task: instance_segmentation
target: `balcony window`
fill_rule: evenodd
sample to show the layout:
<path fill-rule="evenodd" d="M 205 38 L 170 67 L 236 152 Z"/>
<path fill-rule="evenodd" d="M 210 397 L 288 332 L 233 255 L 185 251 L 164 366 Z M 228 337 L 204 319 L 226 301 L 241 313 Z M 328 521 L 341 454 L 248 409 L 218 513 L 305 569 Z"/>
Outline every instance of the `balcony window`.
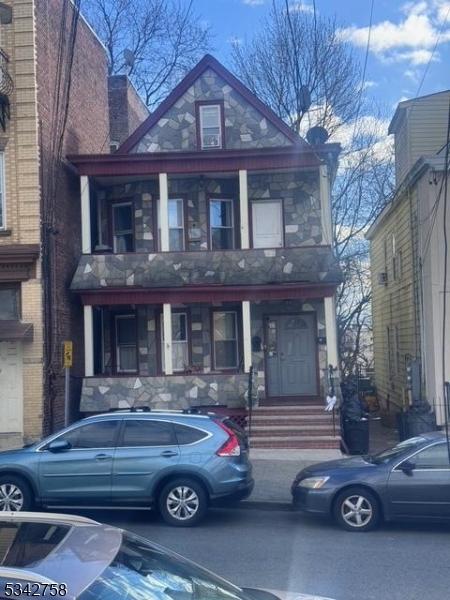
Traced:
<path fill-rule="evenodd" d="M 234 227 L 234 212 L 232 199 L 211 199 L 209 208 L 210 230 L 210 248 L 214 250 L 223 249 L 233 249 L 235 246 L 234 242 L 235 238 Z"/>
<path fill-rule="evenodd" d="M 133 373 L 137 371 L 137 342 L 136 319 L 135 314 L 121 314 L 115 316 L 116 359 L 116 369 L 118 373 Z"/>
<path fill-rule="evenodd" d="M 200 134 L 201 149 L 207 149 L 222 148 L 222 119 L 221 104 L 205 104 L 199 106 Z"/>
<path fill-rule="evenodd" d="M 17 286 L 0 286 L 0 320 L 20 320 L 20 304 L 19 300 L 20 296 L 20 288 Z"/>
<path fill-rule="evenodd" d="M 234 369 L 238 368 L 238 340 L 237 313 L 234 311 L 213 311 L 213 325 L 214 367 L 219 370 Z"/>
<path fill-rule="evenodd" d="M 185 217 L 184 200 L 179 198 L 168 200 L 168 212 L 169 234 L 169 251 L 185 251 Z M 158 201 L 158 228 L 159 240 L 161 239 L 160 218 L 160 204 Z"/>
<path fill-rule="evenodd" d="M 179 312 L 172 312 L 172 367 L 174 372 L 180 372 L 185 371 L 189 364 L 189 351 L 188 324 L 187 313 Z M 164 354 L 164 340 L 163 315 L 161 315 L 161 340 L 162 350 L 161 354 L 162 360 L 162 369 L 165 373 Z"/>
<path fill-rule="evenodd" d="M 112 217 L 113 239 L 113 247 L 115 253 L 125 253 L 134 251 L 134 227 L 133 202 L 120 202 L 112 205 Z"/>

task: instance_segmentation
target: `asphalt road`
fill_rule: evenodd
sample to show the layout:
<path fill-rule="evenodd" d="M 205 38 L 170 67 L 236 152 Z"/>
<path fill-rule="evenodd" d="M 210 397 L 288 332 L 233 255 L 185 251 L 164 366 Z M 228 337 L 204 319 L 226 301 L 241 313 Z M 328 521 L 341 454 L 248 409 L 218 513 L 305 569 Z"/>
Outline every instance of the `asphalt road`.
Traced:
<path fill-rule="evenodd" d="M 168 547 L 210 569 L 241 586 L 249 586 L 320 595 L 339 600 L 441 600 L 449 598 L 450 572 L 450 525 L 434 524 L 389 524 L 377 531 L 368 533 L 351 533 L 339 530 L 332 523 L 289 511 L 247 509 L 214 509 L 202 524 L 194 528 L 175 528 L 164 525 L 156 514 L 138 511 L 89 513 L 92 518 L 126 528 Z"/>

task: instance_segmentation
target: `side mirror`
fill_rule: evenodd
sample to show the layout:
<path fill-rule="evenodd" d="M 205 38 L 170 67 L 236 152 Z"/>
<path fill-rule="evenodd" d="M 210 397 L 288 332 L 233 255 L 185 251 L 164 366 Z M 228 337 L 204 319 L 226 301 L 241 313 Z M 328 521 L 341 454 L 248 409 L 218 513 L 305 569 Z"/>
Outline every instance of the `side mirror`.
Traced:
<path fill-rule="evenodd" d="M 415 464 L 409 460 L 405 460 L 404 462 L 400 464 L 399 468 L 407 475 L 411 476 L 415 468 Z"/>
<path fill-rule="evenodd" d="M 50 442 L 48 446 L 47 445 L 47 450 L 54 453 L 62 452 L 71 449 L 72 446 L 70 442 L 66 440 L 56 440 L 51 442 Z"/>

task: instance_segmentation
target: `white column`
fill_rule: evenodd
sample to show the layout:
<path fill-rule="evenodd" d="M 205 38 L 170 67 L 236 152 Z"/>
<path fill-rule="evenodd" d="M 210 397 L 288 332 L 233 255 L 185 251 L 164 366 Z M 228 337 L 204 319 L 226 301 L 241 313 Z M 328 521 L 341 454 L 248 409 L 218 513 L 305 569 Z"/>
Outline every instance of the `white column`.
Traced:
<path fill-rule="evenodd" d="M 249 214 L 248 195 L 247 174 L 247 170 L 239 170 L 239 182 L 240 204 L 240 217 L 241 239 L 241 249 L 247 249 L 250 247 L 249 224 Z"/>
<path fill-rule="evenodd" d="M 250 301 L 242 301 L 242 319 L 243 341 L 244 367 L 244 372 L 248 373 L 250 371 L 250 367 L 252 363 L 251 335 L 251 320 Z"/>
<path fill-rule="evenodd" d="M 322 240 L 324 244 L 331 245 L 333 240 L 332 231 L 332 223 L 331 202 L 330 185 L 327 165 L 321 165 L 319 169 L 319 185 L 321 210 L 322 230 Z"/>
<path fill-rule="evenodd" d="M 94 376 L 94 351 L 93 328 L 93 308 L 89 305 L 84 305 L 84 343 L 85 365 L 85 377 Z"/>
<path fill-rule="evenodd" d="M 172 353 L 172 323 L 171 304 L 167 303 L 163 303 L 163 327 L 164 349 L 163 347 L 164 355 L 164 364 L 165 368 L 164 370 L 166 375 L 170 375 L 173 374 Z"/>
<path fill-rule="evenodd" d="M 168 210 L 168 180 L 167 173 L 159 173 L 159 207 L 160 223 L 159 222 L 160 229 L 160 247 L 161 251 L 169 251 L 169 233 Z"/>
<path fill-rule="evenodd" d="M 327 366 L 331 365 L 335 368 L 339 366 L 338 357 L 337 329 L 336 320 L 335 297 L 325 297 L 324 301 L 326 334 L 327 350 Z"/>
<path fill-rule="evenodd" d="M 90 193 L 89 178 L 86 176 L 80 176 L 81 202 L 81 222 L 82 244 L 82 254 L 91 254 L 91 229 L 90 206 Z"/>

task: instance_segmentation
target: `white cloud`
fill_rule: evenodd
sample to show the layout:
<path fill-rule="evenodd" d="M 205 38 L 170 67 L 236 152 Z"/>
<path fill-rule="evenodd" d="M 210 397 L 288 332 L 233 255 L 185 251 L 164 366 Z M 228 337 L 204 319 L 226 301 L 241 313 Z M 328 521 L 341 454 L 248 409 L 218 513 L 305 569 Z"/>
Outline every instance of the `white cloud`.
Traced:
<path fill-rule="evenodd" d="M 314 9 L 313 5 L 299 1 L 295 2 L 291 2 L 289 6 L 289 10 L 292 12 L 304 12 L 309 14 L 313 14 L 314 13 Z"/>
<path fill-rule="evenodd" d="M 243 3 L 250 6 L 259 6 L 264 4 L 265 2 L 265 0 L 243 0 Z"/>
<path fill-rule="evenodd" d="M 450 2 L 446 0 L 419 0 L 403 4 L 400 9 L 402 16 L 398 22 L 386 20 L 373 25 L 371 30 L 370 41 L 370 51 L 380 59 L 386 62 L 409 62 L 414 65 L 426 64 L 430 59 L 436 43 L 443 44 L 450 41 L 450 24 L 445 25 L 444 20 L 450 16 Z M 369 34 L 369 27 L 357 27 L 353 25 L 341 30 L 340 34 L 343 39 L 360 48 L 366 48 Z M 439 53 L 435 52 L 434 60 L 439 60 Z"/>

